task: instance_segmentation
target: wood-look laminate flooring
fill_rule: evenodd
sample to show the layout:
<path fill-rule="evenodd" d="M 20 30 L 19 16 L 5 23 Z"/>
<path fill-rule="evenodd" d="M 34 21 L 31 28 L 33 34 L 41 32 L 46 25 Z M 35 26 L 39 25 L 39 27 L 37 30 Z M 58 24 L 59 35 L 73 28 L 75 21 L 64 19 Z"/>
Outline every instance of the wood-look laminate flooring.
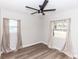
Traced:
<path fill-rule="evenodd" d="M 7 54 L 2 54 L 1 59 L 73 59 L 63 53 L 55 49 L 51 49 L 46 46 L 45 44 L 40 43 L 29 47 L 23 48 L 15 52 L 5 53 Z"/>

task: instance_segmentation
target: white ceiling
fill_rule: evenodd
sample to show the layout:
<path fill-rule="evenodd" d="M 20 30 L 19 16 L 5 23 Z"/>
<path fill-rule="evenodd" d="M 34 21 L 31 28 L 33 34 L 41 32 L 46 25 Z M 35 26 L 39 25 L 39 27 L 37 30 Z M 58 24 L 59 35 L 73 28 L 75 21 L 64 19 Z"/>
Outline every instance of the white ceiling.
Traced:
<path fill-rule="evenodd" d="M 18 11 L 23 12 L 31 11 L 31 12 L 33 11 L 25 8 L 26 5 L 29 6 L 36 8 L 40 9 L 39 8 L 38 6 L 42 4 L 44 0 L 0 0 L 0 6 L 1 8 L 5 8 Z M 68 10 L 73 8 L 77 8 L 77 6 L 78 2 L 77 4 L 78 0 L 49 0 L 49 2 L 46 8 L 47 9 L 48 8 L 52 9 L 50 8 L 56 8 L 58 12 L 59 11 Z"/>

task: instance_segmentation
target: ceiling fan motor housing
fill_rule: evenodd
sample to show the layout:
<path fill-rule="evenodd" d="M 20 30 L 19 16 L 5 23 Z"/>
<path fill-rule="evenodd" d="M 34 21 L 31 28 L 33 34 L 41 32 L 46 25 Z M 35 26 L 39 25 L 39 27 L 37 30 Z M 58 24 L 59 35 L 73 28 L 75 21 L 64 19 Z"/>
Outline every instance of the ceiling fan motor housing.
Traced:
<path fill-rule="evenodd" d="M 40 9 L 39 11 L 38 9 L 38 13 L 41 13 Z"/>

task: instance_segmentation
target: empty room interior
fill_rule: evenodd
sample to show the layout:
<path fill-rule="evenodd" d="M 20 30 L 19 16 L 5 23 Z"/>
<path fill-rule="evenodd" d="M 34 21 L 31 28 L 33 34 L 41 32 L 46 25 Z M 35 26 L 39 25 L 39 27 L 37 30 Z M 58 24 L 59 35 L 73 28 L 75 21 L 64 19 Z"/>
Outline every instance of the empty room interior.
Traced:
<path fill-rule="evenodd" d="M 78 0 L 0 0 L 0 59 L 78 59 Z"/>

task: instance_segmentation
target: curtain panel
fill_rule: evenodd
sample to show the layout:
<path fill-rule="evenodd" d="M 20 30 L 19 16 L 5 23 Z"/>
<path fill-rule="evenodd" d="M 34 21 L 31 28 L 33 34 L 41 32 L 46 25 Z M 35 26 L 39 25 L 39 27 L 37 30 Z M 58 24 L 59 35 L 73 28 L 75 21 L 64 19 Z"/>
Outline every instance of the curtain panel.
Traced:
<path fill-rule="evenodd" d="M 70 19 L 66 19 L 67 22 L 68 22 L 68 28 L 67 28 L 67 37 L 66 37 L 66 40 L 64 45 L 64 47 L 63 46 L 61 52 L 63 52 L 68 55 L 68 56 L 73 57 L 73 53 L 72 53 L 72 42 L 71 42 L 71 38 L 70 38 L 70 22 L 72 21 Z M 48 46 L 49 48 L 52 48 L 53 47 L 53 40 L 54 40 L 54 36 L 53 37 L 54 27 L 53 26 L 54 26 L 54 22 L 56 22 L 56 21 L 53 22 L 52 21 L 50 22 L 50 35 L 49 35 Z M 63 20 L 62 21 L 63 21 Z M 53 24 L 52 23 L 53 23 Z M 53 25 L 53 26 L 52 26 Z"/>
<path fill-rule="evenodd" d="M 19 20 L 17 20 L 17 41 L 16 50 L 20 49 L 21 47 L 22 49 L 22 42 L 21 31 L 21 21 Z"/>
<path fill-rule="evenodd" d="M 9 32 L 9 19 L 7 18 L 3 18 L 3 33 L 2 40 L 1 49 L 3 53 L 6 53 L 10 51 L 11 49 L 10 50 L 10 45 Z"/>

